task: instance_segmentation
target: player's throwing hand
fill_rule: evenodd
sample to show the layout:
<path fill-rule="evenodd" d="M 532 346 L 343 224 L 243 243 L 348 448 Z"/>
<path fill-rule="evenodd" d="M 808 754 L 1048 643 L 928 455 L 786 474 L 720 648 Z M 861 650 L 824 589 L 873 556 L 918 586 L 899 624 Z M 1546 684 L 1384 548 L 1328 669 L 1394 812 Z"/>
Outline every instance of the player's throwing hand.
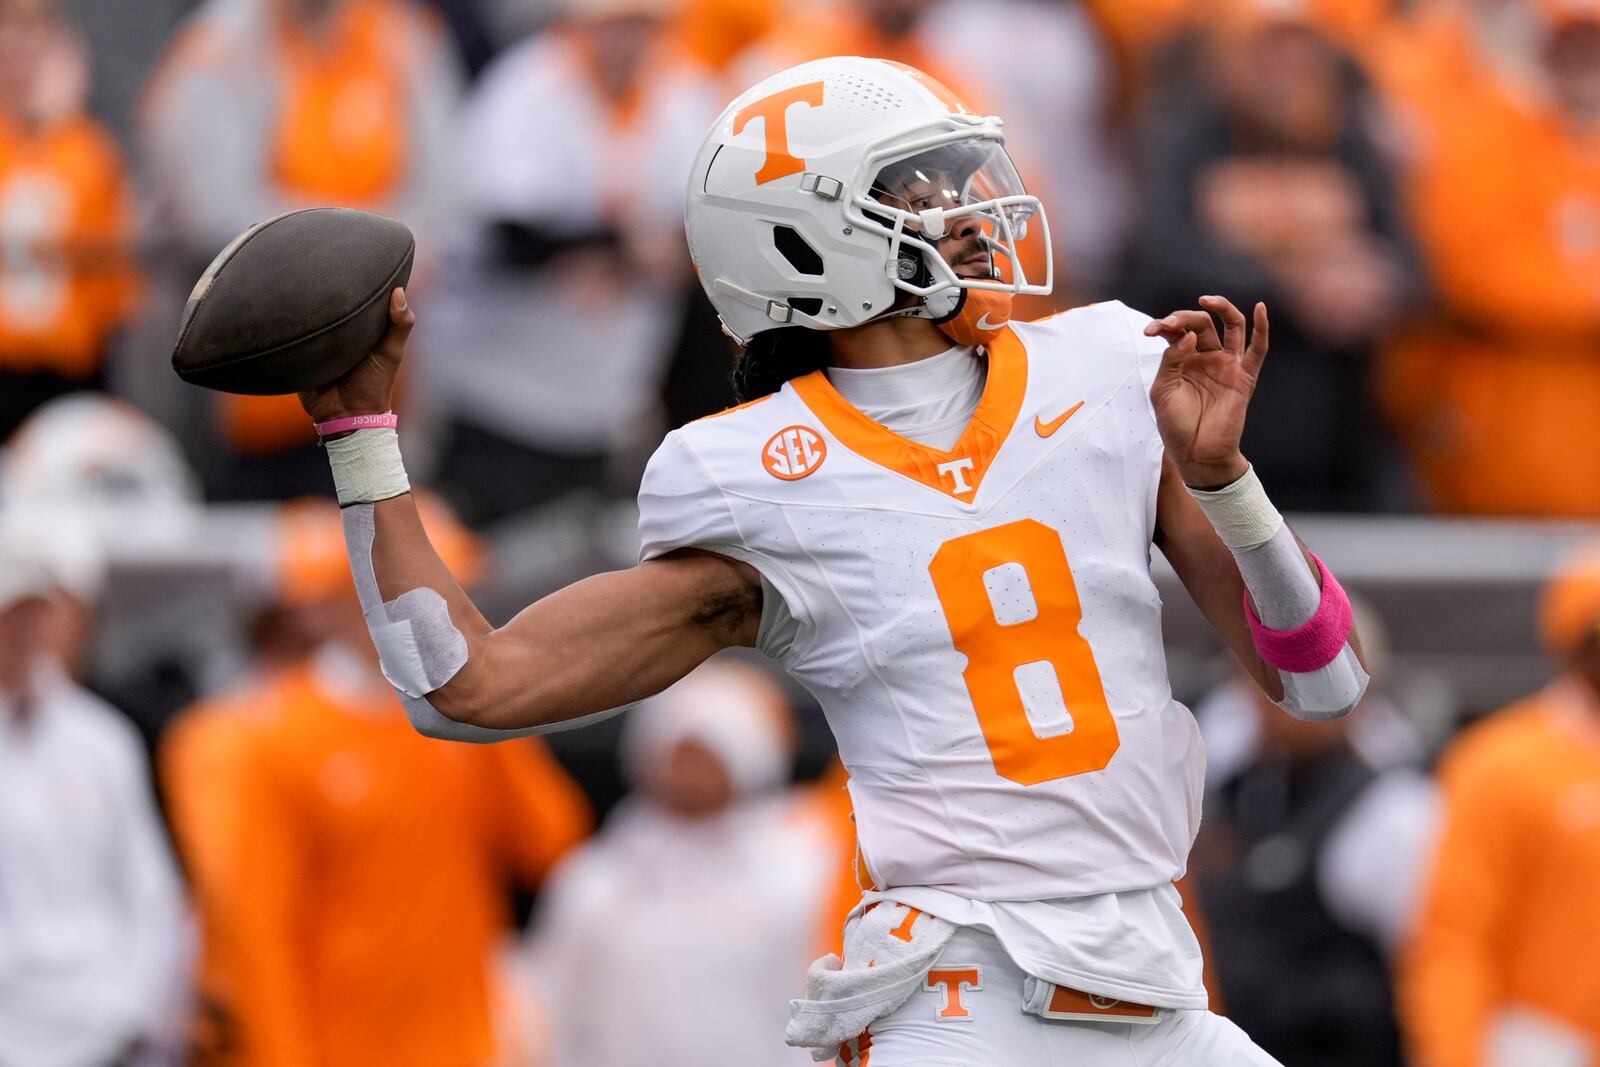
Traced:
<path fill-rule="evenodd" d="M 1246 316 L 1221 296 L 1204 296 L 1198 301 L 1204 310 L 1176 311 L 1145 326 L 1146 336 L 1160 336 L 1169 343 L 1150 391 L 1161 439 L 1187 486 L 1214 489 L 1235 482 L 1249 467 L 1240 450 L 1246 410 L 1268 349 L 1268 317 L 1264 303 L 1254 305 L 1254 329 L 1246 345 Z M 1215 311 L 1225 327 L 1220 339 L 1209 313 Z"/>
<path fill-rule="evenodd" d="M 411 330 L 415 323 L 415 315 L 409 306 L 403 289 L 397 288 L 390 293 L 389 306 L 390 325 L 377 347 L 342 377 L 324 386 L 298 394 L 302 405 L 315 422 L 323 422 L 348 416 L 386 412 L 391 410 L 393 390 Z"/>

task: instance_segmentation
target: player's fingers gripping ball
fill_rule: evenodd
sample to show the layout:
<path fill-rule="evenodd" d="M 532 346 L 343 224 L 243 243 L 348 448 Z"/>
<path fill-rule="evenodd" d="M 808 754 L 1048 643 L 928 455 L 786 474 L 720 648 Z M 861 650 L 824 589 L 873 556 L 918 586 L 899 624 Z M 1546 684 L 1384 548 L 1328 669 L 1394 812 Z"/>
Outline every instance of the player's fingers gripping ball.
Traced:
<path fill-rule="evenodd" d="M 406 344 L 416 321 L 403 289 L 395 288 L 387 302 L 388 325 L 378 344 L 344 374 L 328 384 L 300 392 L 299 397 L 304 408 L 317 424 L 319 433 L 326 434 L 349 429 L 369 428 L 376 423 L 362 423 L 362 419 L 390 411 L 392 393 L 404 356 Z"/>

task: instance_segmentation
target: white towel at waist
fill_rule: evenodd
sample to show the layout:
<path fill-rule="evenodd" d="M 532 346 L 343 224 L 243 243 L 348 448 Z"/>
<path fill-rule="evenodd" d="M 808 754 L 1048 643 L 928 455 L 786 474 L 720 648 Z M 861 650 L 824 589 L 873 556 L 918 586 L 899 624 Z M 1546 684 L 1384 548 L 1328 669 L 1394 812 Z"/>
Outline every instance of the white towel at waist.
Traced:
<path fill-rule="evenodd" d="M 920 986 L 958 927 L 935 916 L 886 901 L 852 914 L 845 929 L 844 959 L 831 953 L 815 961 L 808 970 L 806 999 L 791 1000 L 791 1018 L 784 1035 L 787 1045 L 811 1049 L 815 1061 L 834 1059 L 841 1044 L 861 1034 L 870 1023 L 899 1008 Z"/>

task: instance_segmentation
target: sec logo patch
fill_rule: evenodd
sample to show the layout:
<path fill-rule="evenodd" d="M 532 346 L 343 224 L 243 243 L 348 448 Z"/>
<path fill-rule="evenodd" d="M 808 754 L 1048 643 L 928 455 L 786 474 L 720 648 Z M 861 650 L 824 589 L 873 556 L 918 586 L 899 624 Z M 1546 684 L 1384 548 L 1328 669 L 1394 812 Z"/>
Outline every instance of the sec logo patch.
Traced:
<path fill-rule="evenodd" d="M 826 445 L 820 436 L 808 426 L 795 425 L 781 430 L 770 438 L 764 448 L 762 458 L 765 469 L 775 477 L 784 480 L 796 480 L 812 473 L 821 465 L 826 456 Z"/>

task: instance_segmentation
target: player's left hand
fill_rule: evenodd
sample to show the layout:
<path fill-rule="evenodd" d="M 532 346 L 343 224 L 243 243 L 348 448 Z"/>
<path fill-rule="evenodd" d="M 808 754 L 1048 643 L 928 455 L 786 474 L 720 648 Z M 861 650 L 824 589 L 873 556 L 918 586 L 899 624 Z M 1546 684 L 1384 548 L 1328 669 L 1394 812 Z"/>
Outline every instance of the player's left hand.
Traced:
<path fill-rule="evenodd" d="M 1198 301 L 1204 310 L 1177 311 L 1146 325 L 1145 335 L 1161 337 L 1169 343 L 1150 391 L 1161 439 L 1187 486 L 1214 490 L 1239 479 L 1249 467 L 1239 448 L 1247 410 L 1268 346 L 1268 318 L 1264 303 L 1254 307 L 1254 328 L 1246 344 L 1246 318 L 1230 301 L 1219 296 L 1204 296 Z M 1225 326 L 1220 339 L 1209 312 L 1217 312 Z"/>

